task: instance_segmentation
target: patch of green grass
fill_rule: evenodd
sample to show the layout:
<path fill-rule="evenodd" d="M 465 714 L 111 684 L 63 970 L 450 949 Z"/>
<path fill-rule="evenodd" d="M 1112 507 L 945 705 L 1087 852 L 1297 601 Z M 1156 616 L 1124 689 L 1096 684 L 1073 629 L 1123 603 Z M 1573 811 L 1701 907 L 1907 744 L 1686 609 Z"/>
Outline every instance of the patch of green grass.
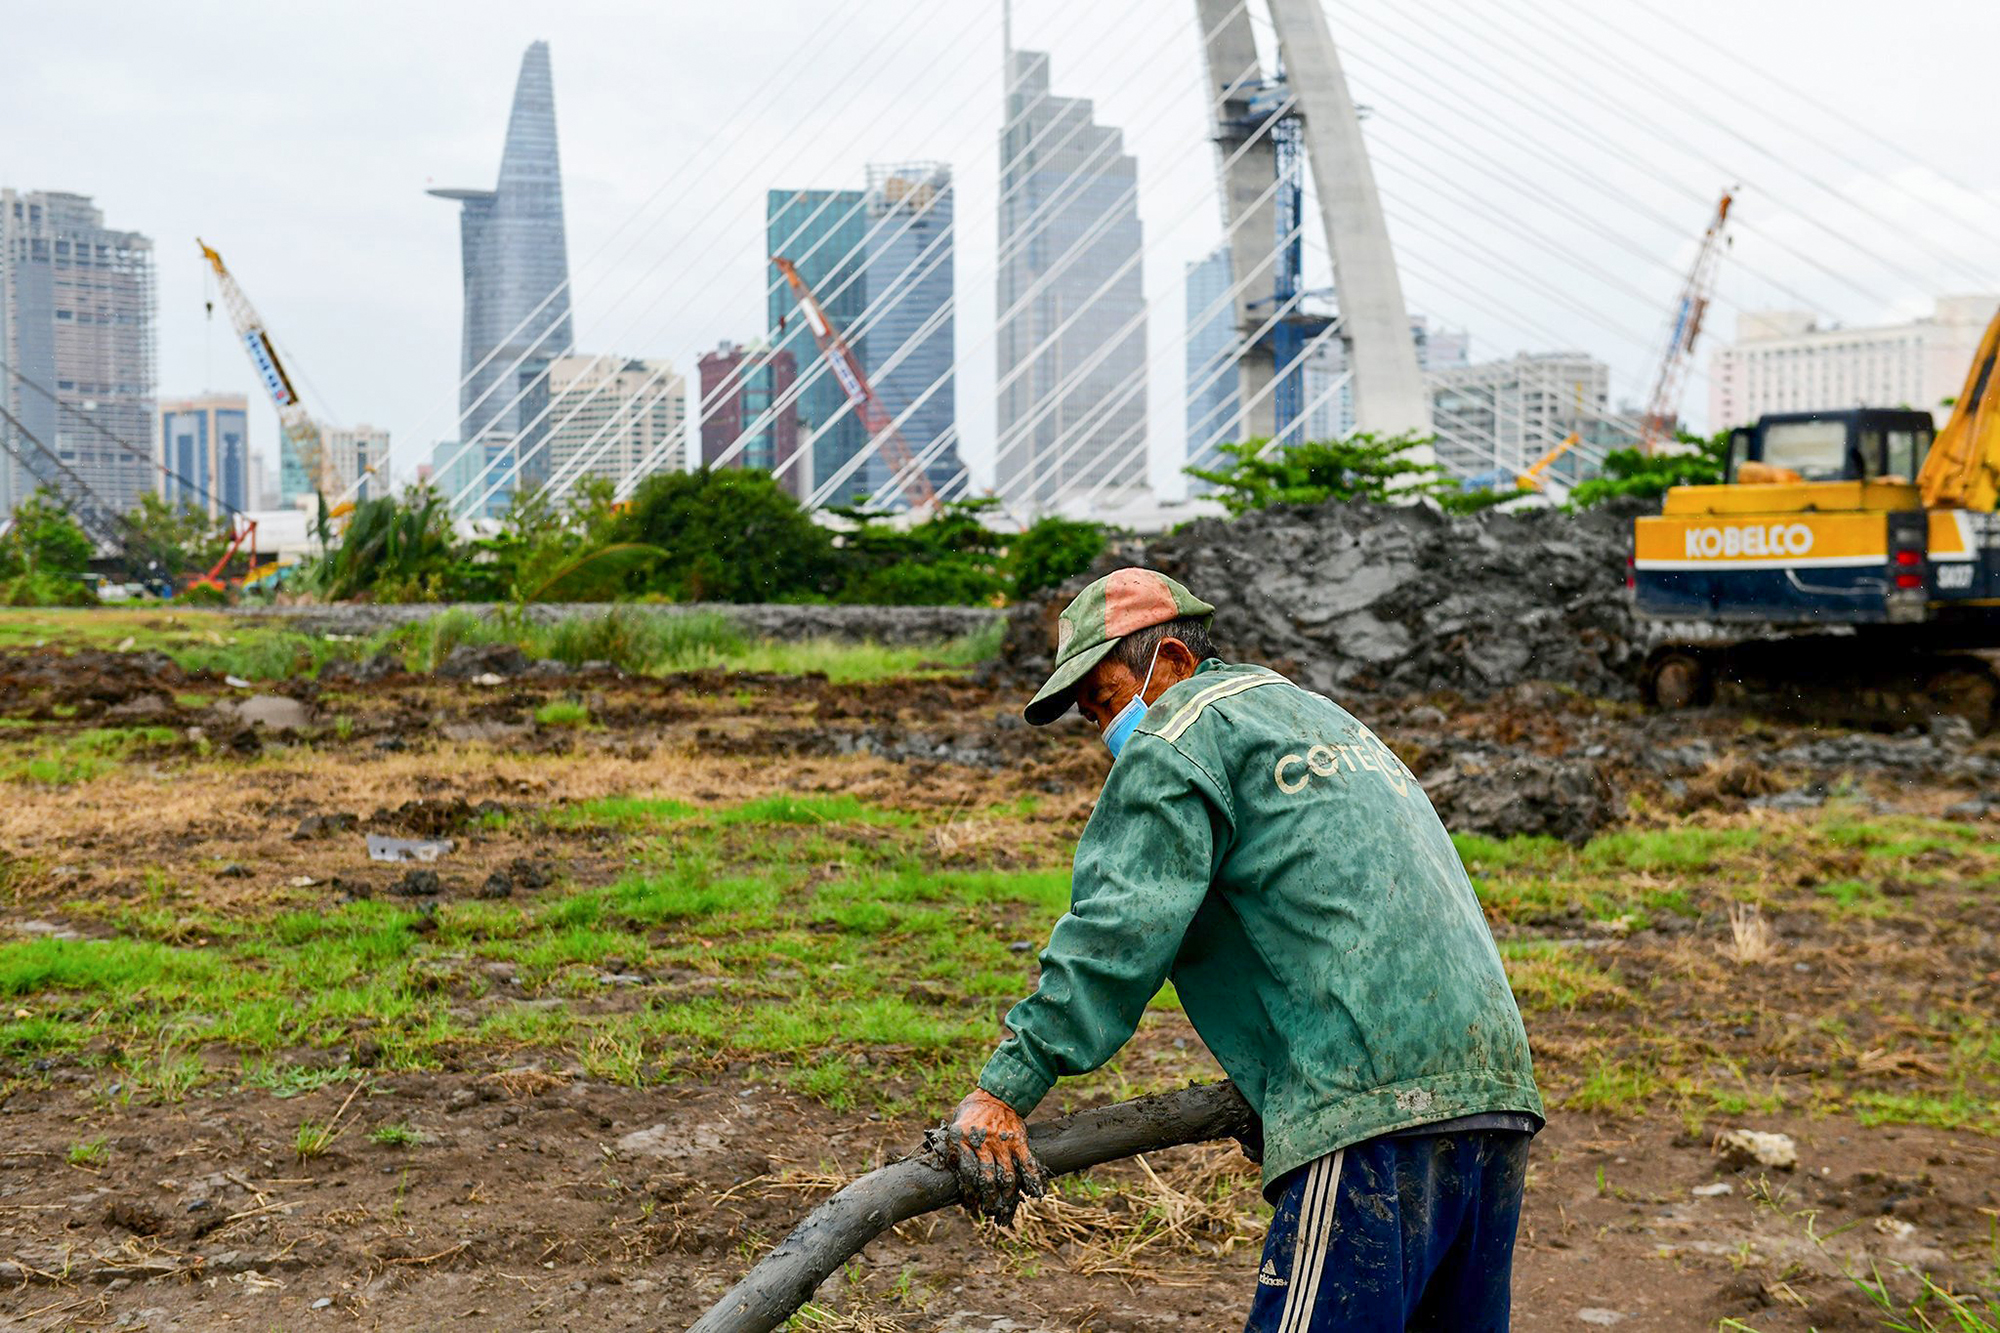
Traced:
<path fill-rule="evenodd" d="M 89 781 L 103 775 L 136 750 L 173 744 L 178 737 L 171 729 L 162 727 L 91 728 L 51 740 L 39 740 L 30 746 L 12 749 L 8 757 L 0 759 L 0 776 L 10 780 L 48 786 L 66 786 Z"/>
<path fill-rule="evenodd" d="M 1962 1091 L 1943 1096 L 1856 1090 L 1848 1099 L 1855 1115 L 1863 1125 L 1900 1124 L 1926 1125 L 1948 1130 L 1965 1129 L 1988 1135 L 2000 1134 L 2000 1101 L 1979 1098 Z"/>
<path fill-rule="evenodd" d="M 1844 879 L 1820 884 L 1815 891 L 1820 895 L 1830 899 L 1842 910 L 1864 915 L 1881 915 L 1886 910 L 1881 889 L 1878 885 L 1858 879 Z"/>
<path fill-rule="evenodd" d="M 406 1121 L 397 1121 L 378 1126 L 368 1134 L 369 1141 L 380 1146 L 401 1148 L 414 1147 L 424 1141 L 424 1136 Z"/>
<path fill-rule="evenodd" d="M 590 709 L 582 701 L 566 699 L 550 701 L 536 710 L 534 716 L 537 722 L 544 726 L 582 728 L 590 723 Z"/>
<path fill-rule="evenodd" d="M 1585 1077 L 1578 1087 L 1562 1100 L 1564 1108 L 1578 1111 L 1636 1114 L 1643 1110 L 1648 1100 L 1665 1086 L 1663 1078 L 1656 1070 L 1636 1062 L 1602 1059 Z"/>
<path fill-rule="evenodd" d="M 1572 1010 L 1580 1006 L 1625 1003 L 1629 998 L 1617 979 L 1596 964 L 1583 949 L 1547 941 L 1505 941 L 1499 947 L 1516 1000 L 1527 1010 L 1559 1009 Z"/>
<path fill-rule="evenodd" d="M 66 1159 L 71 1166 L 88 1169 L 99 1169 L 108 1163 L 109 1153 L 106 1138 L 98 1137 L 73 1143 L 66 1153 Z"/>
<path fill-rule="evenodd" d="M 1756 829 L 1712 829 L 1699 826 L 1673 829 L 1624 830 L 1596 836 L 1582 850 L 1579 858 L 1584 865 L 1598 869 L 1644 872 L 1687 872 L 1711 869 L 1724 854 L 1753 847 L 1760 836 Z"/>
<path fill-rule="evenodd" d="M 1453 833 L 1452 840 L 1469 873 L 1525 869 L 1545 870 L 1567 858 L 1569 848 L 1559 840 L 1551 837 L 1533 837 L 1519 836 L 1498 840 L 1476 834 Z"/>
<path fill-rule="evenodd" d="M 697 808 L 683 801 L 667 798 L 620 796 L 609 796 L 573 803 L 550 810 L 543 816 L 544 822 L 557 827 L 601 827 L 632 829 L 670 823 L 696 816 Z"/>
<path fill-rule="evenodd" d="M 734 808 L 715 812 L 708 817 L 714 827 L 725 828 L 738 825 L 859 823 L 871 825 L 909 827 L 916 822 L 914 817 L 905 813 L 869 805 L 846 793 L 830 795 L 807 795 L 783 793 L 753 800 Z"/>
<path fill-rule="evenodd" d="M 300 1123 L 295 1133 L 294 1147 L 297 1158 L 302 1162 L 308 1162 L 324 1155 L 342 1132 L 338 1126 L 307 1119 Z"/>

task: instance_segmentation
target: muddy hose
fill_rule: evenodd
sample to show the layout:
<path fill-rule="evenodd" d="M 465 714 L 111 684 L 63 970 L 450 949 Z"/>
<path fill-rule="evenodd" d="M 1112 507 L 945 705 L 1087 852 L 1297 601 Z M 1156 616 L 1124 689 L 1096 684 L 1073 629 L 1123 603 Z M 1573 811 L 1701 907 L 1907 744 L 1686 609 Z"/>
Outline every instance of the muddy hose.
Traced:
<path fill-rule="evenodd" d="M 959 1181 L 928 1143 L 920 1152 L 862 1176 L 816 1209 L 689 1329 L 689 1333 L 767 1333 L 787 1320 L 827 1278 L 878 1235 L 901 1222 L 957 1201 Z M 1254 1127 L 1254 1114 L 1232 1083 L 1222 1082 L 1144 1097 L 1029 1126 L 1029 1146 L 1051 1175 L 1064 1175 L 1143 1152 L 1244 1135 Z"/>

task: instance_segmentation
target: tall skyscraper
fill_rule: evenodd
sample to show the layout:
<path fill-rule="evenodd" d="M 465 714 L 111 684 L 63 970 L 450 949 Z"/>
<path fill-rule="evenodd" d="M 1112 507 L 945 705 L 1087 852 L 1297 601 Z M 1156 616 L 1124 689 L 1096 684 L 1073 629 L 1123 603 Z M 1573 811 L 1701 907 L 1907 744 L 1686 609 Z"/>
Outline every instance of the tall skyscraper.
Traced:
<path fill-rule="evenodd" d="M 789 393 L 798 376 L 793 353 L 760 345 L 748 348 L 725 341 L 714 351 L 701 356 L 698 363 L 702 411 L 700 437 L 702 466 L 713 466 L 747 429 L 754 432 L 727 465 L 778 472 L 800 447 L 799 412 Z M 781 487 L 803 500 L 809 491 L 807 469 L 797 466 L 785 469 L 779 480 Z"/>
<path fill-rule="evenodd" d="M 1091 101 L 1052 96 L 1047 53 L 1010 50 L 999 207 L 998 350 L 996 487 L 1008 504 L 1036 513 L 1106 482 L 1142 484 L 1146 475 L 1146 341 L 1136 159 L 1124 152 L 1120 130 L 1096 125 Z"/>
<path fill-rule="evenodd" d="M 0 512 L 7 512 L 39 484 L 36 470 L 16 464 L 15 455 L 38 456 L 26 435 L 38 440 L 95 496 L 101 508 L 122 514 L 155 487 L 155 297 L 152 243 L 144 234 L 109 229 L 89 197 L 65 193 L 0 191 L 0 360 L 51 393 L 59 403 L 0 371 L 0 401 L 25 430 L 0 419 L 0 433 L 11 448 L 0 460 Z M 38 459 L 40 472 L 55 475 L 54 464 Z"/>
<path fill-rule="evenodd" d="M 1218 459 L 1217 445 L 1240 441 L 1238 374 L 1234 354 L 1239 336 L 1236 327 L 1235 304 L 1231 298 L 1231 251 L 1225 244 L 1202 260 L 1187 263 L 1185 279 L 1186 333 L 1187 466 L 1212 467 Z M 1195 493 L 1207 493 L 1208 483 L 1190 481 Z"/>
<path fill-rule="evenodd" d="M 857 327 L 869 302 L 866 275 L 869 223 L 863 192 L 851 190 L 770 191 L 767 195 L 767 254 L 790 259 L 833 323 L 866 367 L 869 338 Z M 767 266 L 768 309 L 767 327 L 778 330 L 773 352 L 790 354 L 802 379 L 809 379 L 797 402 L 802 439 L 813 439 L 809 455 L 793 464 L 802 496 L 836 472 L 866 445 L 868 436 L 862 421 L 847 407 L 847 396 L 833 373 L 813 373 L 821 359 L 811 328 L 799 314 L 794 294 L 774 266 Z M 854 487 L 843 488 L 840 498 L 845 499 Z"/>
<path fill-rule="evenodd" d="M 432 189 L 431 195 L 460 202 L 464 303 L 460 440 L 478 440 L 490 449 L 498 440 L 510 441 L 525 457 L 541 434 L 534 410 L 545 404 L 547 365 L 573 348 L 557 132 L 548 44 L 539 40 L 527 48 L 518 77 L 496 189 Z M 547 475 L 545 449 L 528 461 L 523 477 L 531 482 Z"/>
<path fill-rule="evenodd" d="M 240 394 L 205 394 L 196 397 L 162 401 L 159 406 L 162 471 L 158 474 L 159 495 L 174 508 L 190 508 L 214 517 L 255 507 L 247 398 Z"/>
<path fill-rule="evenodd" d="M 667 361 L 572 355 L 552 362 L 549 373 L 549 471 L 565 488 L 586 475 L 617 482 L 660 471 L 681 471 L 686 467 L 686 382 Z"/>
<path fill-rule="evenodd" d="M 942 162 L 869 166 L 866 195 L 869 236 L 866 284 L 870 319 L 863 365 L 878 399 L 916 459 L 927 459 L 925 470 L 934 489 L 946 486 L 960 470 L 955 441 L 944 440 L 955 424 L 954 341 L 954 196 L 950 166 Z M 878 449 L 855 478 L 863 495 L 872 495 L 890 481 L 894 470 Z M 887 498 L 900 504 L 900 492 Z"/>

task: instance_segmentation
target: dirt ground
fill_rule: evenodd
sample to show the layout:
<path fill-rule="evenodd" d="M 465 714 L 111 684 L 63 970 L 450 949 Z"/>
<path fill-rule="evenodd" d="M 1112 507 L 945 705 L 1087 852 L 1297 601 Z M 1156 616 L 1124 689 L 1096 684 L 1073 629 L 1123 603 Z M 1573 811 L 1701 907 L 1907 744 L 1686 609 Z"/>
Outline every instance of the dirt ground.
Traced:
<path fill-rule="evenodd" d="M 5 957 L 47 941 L 146 940 L 191 955 L 291 914 L 400 903 L 418 934 L 612 885 L 643 857 L 692 854 L 609 803 L 637 796 L 711 810 L 785 793 L 848 796 L 908 815 L 926 868 L 1060 868 L 1106 762 L 1087 731 L 1020 726 L 1011 694 L 960 678 L 835 687 L 817 679 L 588 675 L 467 683 L 402 676 L 246 690 L 144 655 L 43 652 L 0 653 L 0 713 L 11 776 L 0 818 L 0 995 L 17 1024 L 0 1050 L 0 1328 L 683 1328 L 840 1180 L 911 1149 L 978 1059 L 977 1042 L 949 1036 L 922 1059 L 898 1041 L 855 1040 L 863 1093 L 816 1092 L 785 1053 L 676 1036 L 619 1063 L 591 1043 L 495 1036 L 475 1022 L 500 1002 L 615 1017 L 664 1011 L 727 983 L 783 995 L 787 962 L 776 952 L 727 977 L 686 959 L 736 946 L 681 917 L 654 927 L 648 956 L 592 958 L 588 980 L 477 955 L 435 969 L 436 987 L 471 1038 L 401 1046 L 388 1016 L 357 1016 L 343 1035 L 252 1055 L 225 1041 L 190 1043 L 185 1066 L 141 1062 L 119 1023 L 158 1041 L 169 983 L 136 983 L 114 1003 Z M 1865 1330 L 1885 1323 L 1849 1274 L 1879 1274 L 1907 1301 L 1921 1272 L 1960 1291 L 1991 1289 L 2000 1270 L 1999 917 L 1983 819 L 1996 747 L 1962 737 L 1842 735 L 1723 715 L 1669 719 L 1532 690 L 1481 704 L 1454 698 L 1352 701 L 1427 781 L 1589 758 L 1599 840 L 1573 855 L 1556 844 L 1497 844 L 1489 911 L 1516 977 L 1553 1115 L 1534 1152 L 1515 1283 L 1518 1328 Z M 823 1286 L 809 1327 L 837 1330 L 1133 1330 L 1238 1327 L 1254 1287 L 1261 1219 L 1250 1166 L 1224 1145 L 1182 1149 L 1094 1173 L 1090 1188 L 1032 1208 L 1014 1236 L 952 1212 L 904 1224 Z M 1217 1073 L 1178 1012 L 1152 1012 L 1112 1078 L 1084 1083 L 1062 1110 Z M 432 884 L 365 857 L 364 833 L 455 839 Z M 1007 999 L 911 969 L 910 1003 L 991 1025 Z M 1729 1164 L 1714 1136 L 1738 1125 L 1792 1136 L 1795 1168 Z M 854 827 L 804 882 L 813 886 L 894 834 Z M 1045 921 L 1016 908 L 978 908 L 1002 952 Z M 1723 909 L 1750 886 L 1759 924 Z M 1020 989 L 1032 983 L 1033 951 L 1012 949 Z M 1689 828 L 1725 851 L 1683 854 Z M 332 1135 L 305 1152 L 304 1125 Z"/>

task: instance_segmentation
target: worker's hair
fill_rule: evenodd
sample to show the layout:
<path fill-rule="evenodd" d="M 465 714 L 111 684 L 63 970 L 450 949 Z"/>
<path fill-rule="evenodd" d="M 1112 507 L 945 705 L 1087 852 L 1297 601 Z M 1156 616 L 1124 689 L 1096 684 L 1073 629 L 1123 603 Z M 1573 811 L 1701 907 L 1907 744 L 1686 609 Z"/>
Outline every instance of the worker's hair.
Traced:
<path fill-rule="evenodd" d="M 1182 617 L 1137 630 L 1120 639 L 1112 655 L 1137 677 L 1143 678 L 1159 645 L 1169 638 L 1177 639 L 1189 649 L 1197 663 L 1217 655 L 1209 633 L 1211 616 L 1206 615 Z"/>

